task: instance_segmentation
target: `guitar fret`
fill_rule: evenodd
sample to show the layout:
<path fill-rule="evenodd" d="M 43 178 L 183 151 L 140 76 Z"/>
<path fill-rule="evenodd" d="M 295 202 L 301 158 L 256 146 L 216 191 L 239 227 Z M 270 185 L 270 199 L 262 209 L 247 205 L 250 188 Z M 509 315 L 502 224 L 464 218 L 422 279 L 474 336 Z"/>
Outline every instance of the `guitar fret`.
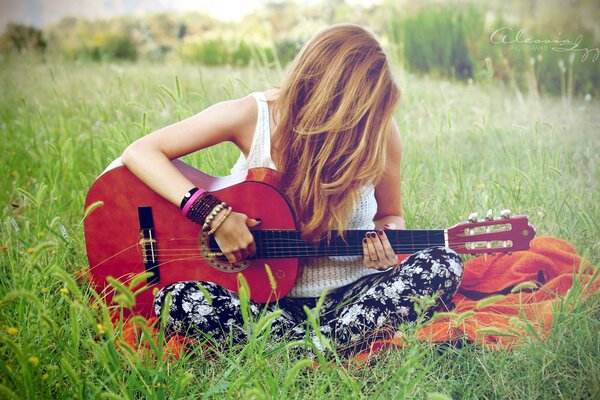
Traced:
<path fill-rule="evenodd" d="M 267 235 L 271 242 L 274 240 L 274 231 L 269 231 Z M 277 246 L 273 246 L 272 248 L 275 257 L 279 257 L 278 248 Z"/>
<path fill-rule="evenodd" d="M 281 231 L 278 231 L 279 235 L 279 238 L 278 245 L 280 248 L 280 255 L 285 258 L 285 257 L 289 257 L 291 253 L 291 249 L 288 247 L 283 246 L 282 243 L 286 243 L 285 232 Z"/>
<path fill-rule="evenodd" d="M 294 231 L 285 231 L 286 239 L 288 243 L 294 243 L 295 241 L 295 236 Z M 293 257 L 296 255 L 290 250 L 288 254 L 289 257 Z"/>

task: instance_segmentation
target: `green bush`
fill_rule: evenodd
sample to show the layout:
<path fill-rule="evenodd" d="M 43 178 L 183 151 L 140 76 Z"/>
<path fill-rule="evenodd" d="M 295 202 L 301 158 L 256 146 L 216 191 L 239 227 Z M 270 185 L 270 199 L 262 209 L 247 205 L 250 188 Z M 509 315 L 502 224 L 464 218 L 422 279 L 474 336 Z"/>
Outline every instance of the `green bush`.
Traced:
<path fill-rule="evenodd" d="M 206 65 L 222 65 L 227 63 L 229 57 L 226 44 L 224 40 L 219 38 L 214 39 L 198 40 L 188 40 L 184 41 L 180 49 L 180 54 L 182 58 L 188 61 L 200 62 Z"/>
<path fill-rule="evenodd" d="M 119 59 L 135 61 L 138 57 L 138 44 L 134 39 L 133 31 L 134 25 L 132 20 L 126 18 L 102 21 L 92 21 L 76 18 L 65 18 L 46 30 L 48 38 L 50 52 L 71 59 L 84 59 L 96 61 L 102 61 Z"/>
<path fill-rule="evenodd" d="M 560 52 L 555 50 L 553 44 L 492 43 L 491 34 L 498 29 L 505 27 L 508 41 L 514 41 L 519 28 L 510 25 L 500 18 L 490 27 L 486 27 L 483 10 L 473 5 L 464 7 L 448 6 L 426 7 L 413 15 L 402 18 L 393 17 L 388 25 L 388 36 L 394 44 L 395 54 L 411 72 L 429 74 L 437 77 L 464 80 L 470 79 L 481 80 L 492 78 L 525 91 L 534 90 L 541 94 L 566 95 L 594 93 L 600 96 L 600 60 L 594 60 L 595 53 L 591 50 L 600 47 L 594 41 L 594 33 L 578 27 L 562 33 L 562 39 L 569 38 L 573 42 L 581 34 L 579 49 L 591 49 L 586 59 L 582 59 L 586 52 Z M 551 32 L 552 26 L 530 31 L 527 37 L 551 40 L 556 37 L 556 32 Z"/>
<path fill-rule="evenodd" d="M 184 41 L 179 50 L 179 54 L 185 60 L 211 66 L 224 65 L 231 65 L 243 67 L 249 65 L 253 62 L 263 65 L 274 62 L 275 58 L 275 52 L 270 48 L 263 45 L 242 40 L 237 41 L 220 38 L 211 38 L 209 39 L 193 39 Z"/>
<path fill-rule="evenodd" d="M 600 86 L 600 59 L 594 62 L 593 57 L 593 53 L 590 52 L 584 60 L 584 52 L 560 52 L 548 49 L 534 53 L 530 52 L 528 55 L 530 59 L 535 59 L 535 73 L 540 91 L 543 93 L 560 94 L 565 95 L 564 90 L 574 93 L 592 93 L 599 90 Z M 581 31 L 578 33 L 574 32 L 563 36 L 575 39 L 580 33 L 582 36 L 582 40 L 578 48 L 591 49 L 598 47 L 593 41 L 593 32 L 589 31 Z M 534 37 L 551 37 L 548 33 L 538 33 Z M 566 85 L 570 85 L 570 90 Z"/>
<path fill-rule="evenodd" d="M 230 55 L 230 62 L 234 65 L 241 66 L 245 66 L 249 65 L 253 57 L 253 51 L 251 46 L 243 40 L 238 42 L 236 47 L 232 51 Z"/>
<path fill-rule="evenodd" d="M 472 6 L 463 11 L 448 7 L 437 7 L 435 8 L 426 8 L 412 17 L 408 17 L 401 23 L 390 24 L 393 30 L 403 30 L 403 32 L 392 32 L 390 36 L 394 38 L 404 38 L 404 60 L 409 69 L 450 78 L 466 79 L 473 77 L 476 61 L 473 56 L 475 38 L 483 26 L 484 18 L 482 12 Z"/>
<path fill-rule="evenodd" d="M 130 60 L 135 60 L 137 57 L 137 48 L 130 38 L 124 34 L 107 32 L 96 32 L 92 37 L 89 45 L 84 48 L 83 52 L 87 53 L 92 60 L 111 60 L 115 59 Z"/>
<path fill-rule="evenodd" d="M 303 42 L 299 40 L 286 39 L 282 39 L 275 43 L 275 49 L 278 59 L 281 64 L 286 64 L 292 61 L 301 48 L 302 48 Z"/>
<path fill-rule="evenodd" d="M 42 31 L 33 27 L 20 24 L 9 23 L 5 31 L 0 37 L 0 54 L 7 55 L 13 53 L 23 53 L 27 52 L 42 53 L 46 50 L 47 44 L 43 36 Z"/>

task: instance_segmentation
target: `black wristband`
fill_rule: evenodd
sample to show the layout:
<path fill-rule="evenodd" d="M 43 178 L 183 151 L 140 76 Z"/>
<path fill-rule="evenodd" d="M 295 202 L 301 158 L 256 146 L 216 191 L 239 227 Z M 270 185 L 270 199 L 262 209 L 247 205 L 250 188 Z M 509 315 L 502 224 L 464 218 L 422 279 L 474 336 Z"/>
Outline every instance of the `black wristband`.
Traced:
<path fill-rule="evenodd" d="M 187 192 L 185 194 L 180 204 L 180 210 L 182 210 L 186 204 L 195 192 L 196 192 L 200 189 L 198 187 L 194 187 L 196 188 L 193 188 Z"/>

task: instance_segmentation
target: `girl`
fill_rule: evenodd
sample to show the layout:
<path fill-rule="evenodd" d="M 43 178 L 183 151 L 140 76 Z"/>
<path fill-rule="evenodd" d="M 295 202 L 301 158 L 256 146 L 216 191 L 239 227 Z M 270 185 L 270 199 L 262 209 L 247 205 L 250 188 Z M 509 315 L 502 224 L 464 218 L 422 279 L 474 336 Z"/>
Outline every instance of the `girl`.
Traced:
<path fill-rule="evenodd" d="M 125 150 L 121 160 L 136 175 L 154 190 L 182 209 L 187 217 L 203 226 L 204 231 L 213 236 L 230 263 L 253 257 L 256 250 L 251 229 L 260 224 L 260 219 L 251 219 L 191 183 L 169 161 L 224 141 L 232 141 L 242 152 L 231 172 L 256 167 L 269 167 L 280 171 L 282 187 L 297 217 L 297 222 L 306 240 L 316 240 L 331 236 L 330 230 L 368 229 L 363 239 L 363 257 L 316 257 L 308 259 L 292 291 L 278 302 L 266 305 L 268 310 L 281 309 L 281 314 L 273 322 L 271 334 L 278 338 L 299 339 L 307 334 L 303 305 L 313 309 L 323 290 L 327 293 L 319 316 L 321 333 L 335 344 L 339 354 L 348 355 L 364 350 L 370 341 L 390 334 L 401 323 L 416 320 L 414 298 L 437 295 L 436 305 L 427 311 L 428 315 L 450 302 L 462 277 L 462 261 L 456 253 L 445 248 L 431 248 L 411 255 L 399 265 L 384 230 L 404 228 L 401 200 L 401 146 L 398 128 L 392 116 L 400 94 L 381 46 L 372 34 L 360 26 L 344 24 L 329 27 L 317 33 L 303 48 L 294 60 L 281 88 L 255 93 L 240 99 L 219 103 L 187 119 L 159 130 L 136 141 Z M 218 342 L 225 343 L 231 335 L 236 343 L 246 338 L 237 294 L 210 282 L 179 282 L 163 288 L 155 297 L 155 314 L 168 313 L 166 331 L 170 334 L 185 334 L 197 337 L 208 335 Z M 250 303 L 251 314 L 258 315 L 263 305 Z M 169 310 L 162 310 L 167 292 L 172 294 Z M 323 348 L 313 331 L 312 337 L 317 348 Z"/>

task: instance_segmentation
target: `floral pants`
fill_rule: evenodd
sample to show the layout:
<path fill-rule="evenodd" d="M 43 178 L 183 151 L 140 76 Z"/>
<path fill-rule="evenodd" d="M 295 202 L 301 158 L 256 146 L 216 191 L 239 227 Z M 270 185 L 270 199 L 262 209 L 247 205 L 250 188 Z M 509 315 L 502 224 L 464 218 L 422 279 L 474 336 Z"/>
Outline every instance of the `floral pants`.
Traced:
<path fill-rule="evenodd" d="M 441 247 L 434 247 L 412 254 L 398 266 L 380 273 L 365 276 L 352 283 L 327 294 L 318 316 L 320 333 L 332 341 L 339 355 L 350 355 L 367 349 L 370 342 L 376 339 L 388 337 L 400 324 L 416 320 L 418 316 L 415 306 L 415 299 L 437 295 L 434 305 L 425 310 L 424 317 L 430 317 L 436 310 L 447 309 L 461 281 L 463 270 L 462 260 L 454 251 Z M 156 315 L 162 315 L 166 293 L 171 292 L 171 301 L 165 327 L 167 335 L 179 334 L 202 339 L 209 336 L 219 343 L 226 344 L 232 337 L 235 344 L 247 339 L 238 294 L 211 282 L 188 281 L 171 284 L 159 291 L 154 301 Z M 295 298 L 285 297 L 274 303 L 262 304 L 250 302 L 249 309 L 253 317 L 257 317 L 262 311 L 270 312 L 279 309 L 282 313 L 272 321 L 271 336 L 280 339 L 304 339 L 308 333 L 319 350 L 324 348 L 314 331 L 307 328 L 305 305 L 311 310 L 316 306 L 318 298 Z"/>

